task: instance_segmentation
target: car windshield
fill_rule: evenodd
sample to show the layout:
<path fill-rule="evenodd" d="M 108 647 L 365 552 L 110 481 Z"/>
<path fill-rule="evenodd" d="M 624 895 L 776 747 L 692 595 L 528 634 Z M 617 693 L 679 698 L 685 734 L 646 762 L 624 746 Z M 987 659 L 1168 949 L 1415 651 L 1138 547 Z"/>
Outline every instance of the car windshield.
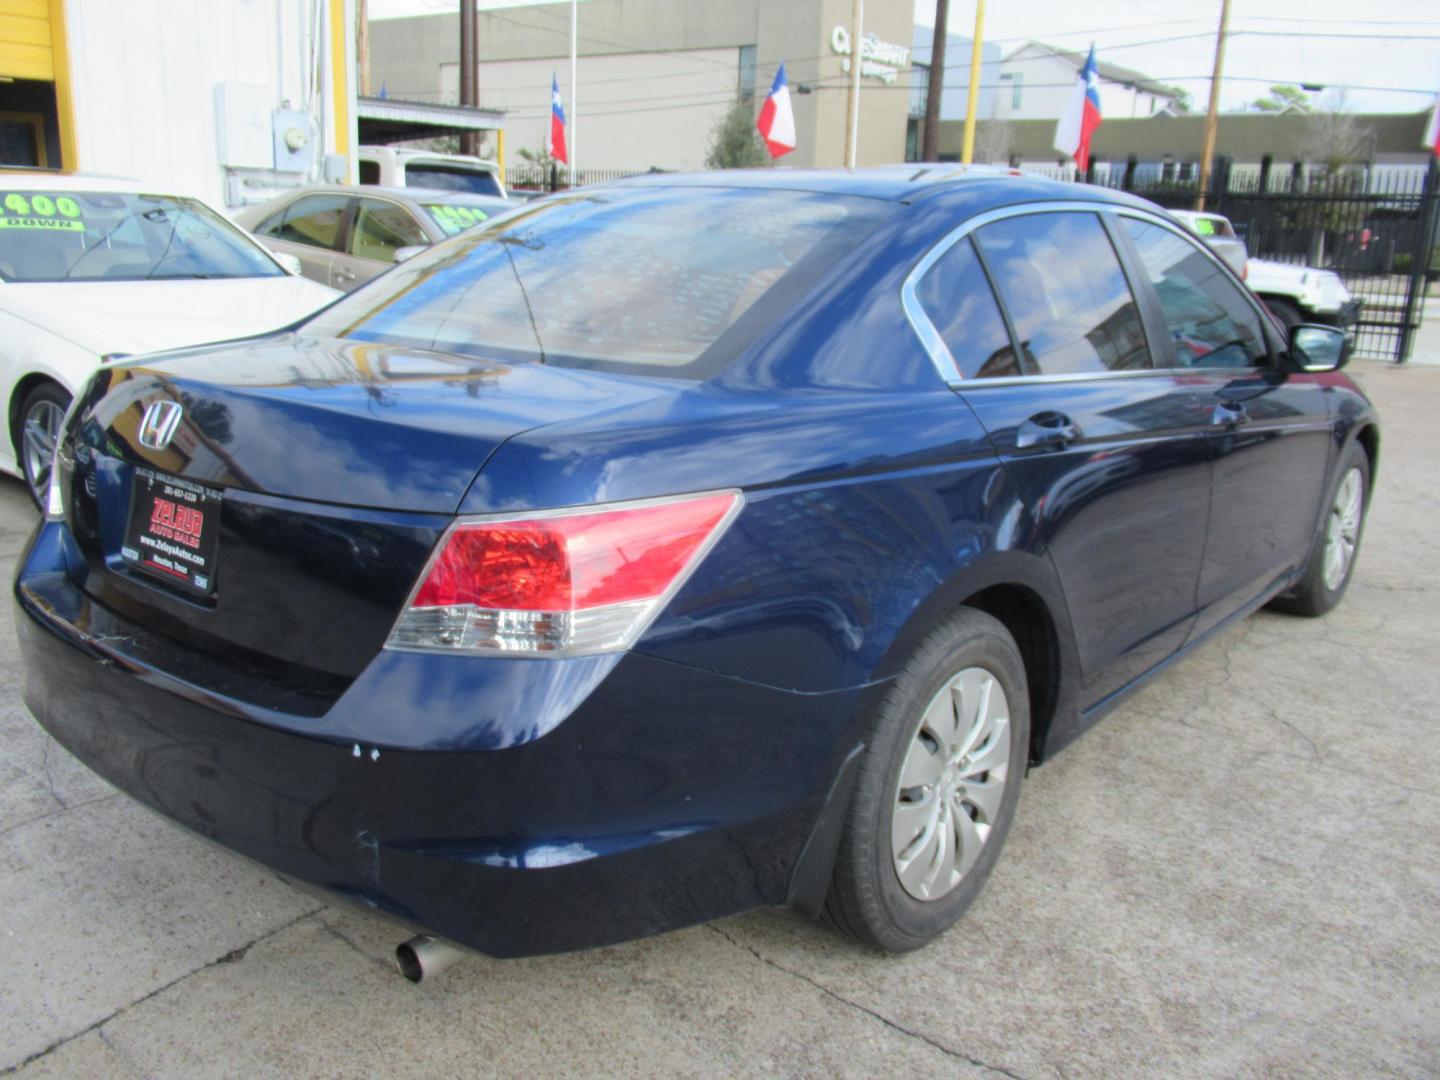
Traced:
<path fill-rule="evenodd" d="M 198 200 L 159 195 L 101 192 L 7 191 L 0 200 L 0 278 L 12 282 L 36 282 L 213 278 L 247 278 L 285 275 L 283 269 L 237 229 Z"/>
<path fill-rule="evenodd" d="M 305 327 L 323 336 L 410 345 L 489 358 L 688 378 L 707 378 L 727 363 L 762 330 L 793 309 L 795 300 L 832 264 L 862 240 L 895 206 L 885 201 L 788 190 L 622 187 L 548 200 L 440 244 L 336 304 Z"/>
<path fill-rule="evenodd" d="M 405 185 L 409 187 L 421 187 L 435 190 L 467 192 L 473 194 L 499 196 L 503 194 L 497 179 L 491 172 L 462 166 L 439 163 L 411 162 L 405 166 Z"/>

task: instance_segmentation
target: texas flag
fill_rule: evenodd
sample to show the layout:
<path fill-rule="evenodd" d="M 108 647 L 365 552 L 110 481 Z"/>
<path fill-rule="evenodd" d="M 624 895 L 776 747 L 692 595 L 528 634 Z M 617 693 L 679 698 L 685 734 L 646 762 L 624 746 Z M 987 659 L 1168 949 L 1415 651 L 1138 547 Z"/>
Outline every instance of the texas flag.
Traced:
<path fill-rule="evenodd" d="M 1424 143 L 1434 155 L 1440 156 L 1440 94 L 1437 94 L 1436 99 L 1431 111 L 1424 138 Z"/>
<path fill-rule="evenodd" d="M 779 67 L 770 92 L 758 116 L 757 127 L 764 140 L 772 158 L 777 158 L 793 150 L 796 145 L 795 124 L 783 61 Z"/>
<path fill-rule="evenodd" d="M 568 156 L 566 146 L 566 120 L 557 80 L 552 72 L 552 114 L 546 148 L 554 159 L 562 163 L 568 163 Z"/>
<path fill-rule="evenodd" d="M 1074 158 L 1082 174 L 1089 165 L 1091 137 L 1102 121 L 1099 80 L 1093 43 L 1087 59 L 1080 72 L 1068 103 L 1057 123 L 1054 145 L 1057 150 Z"/>

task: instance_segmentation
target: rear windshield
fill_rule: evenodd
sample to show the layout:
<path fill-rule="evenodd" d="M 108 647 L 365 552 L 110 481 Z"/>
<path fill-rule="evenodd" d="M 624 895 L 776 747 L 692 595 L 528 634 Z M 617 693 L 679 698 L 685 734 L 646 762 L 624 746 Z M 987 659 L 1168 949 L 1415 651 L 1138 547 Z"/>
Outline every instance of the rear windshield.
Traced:
<path fill-rule="evenodd" d="M 467 192 L 473 194 L 501 196 L 502 191 L 499 183 L 493 173 L 461 166 L 419 162 L 407 164 L 405 168 L 405 185 L 409 187 L 420 187 L 435 190 Z"/>
<path fill-rule="evenodd" d="M 283 276 L 284 272 L 264 251 L 208 207 L 196 200 L 158 195 L 100 192 L 7 191 L 0 200 L 0 279 L 13 282 L 38 282 Z"/>
<path fill-rule="evenodd" d="M 703 379 L 718 371 L 764 328 L 783 316 L 821 273 L 868 234 L 894 206 L 885 201 L 784 190 L 637 187 L 604 189 L 549 200 L 440 244 L 327 309 L 305 328 L 320 335 L 416 346 L 489 358 Z"/>

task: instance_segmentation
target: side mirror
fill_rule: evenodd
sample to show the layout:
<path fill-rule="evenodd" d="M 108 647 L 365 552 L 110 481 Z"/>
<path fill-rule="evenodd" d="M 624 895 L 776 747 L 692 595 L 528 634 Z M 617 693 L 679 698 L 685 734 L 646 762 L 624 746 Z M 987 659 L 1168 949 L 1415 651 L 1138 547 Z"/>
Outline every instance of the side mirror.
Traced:
<path fill-rule="evenodd" d="M 408 245 L 397 248 L 393 253 L 393 259 L 394 263 L 399 264 L 425 252 L 427 249 L 427 245 Z"/>
<path fill-rule="evenodd" d="M 290 253 L 278 252 L 271 250 L 270 254 L 290 276 L 303 276 L 303 265 L 298 257 Z"/>
<path fill-rule="evenodd" d="M 1290 330 L 1289 354 L 1291 361 L 1300 371 L 1313 373 L 1333 371 L 1342 367 L 1350 356 L 1350 341 L 1345 331 L 1331 326 L 1312 324 L 1300 324 Z"/>

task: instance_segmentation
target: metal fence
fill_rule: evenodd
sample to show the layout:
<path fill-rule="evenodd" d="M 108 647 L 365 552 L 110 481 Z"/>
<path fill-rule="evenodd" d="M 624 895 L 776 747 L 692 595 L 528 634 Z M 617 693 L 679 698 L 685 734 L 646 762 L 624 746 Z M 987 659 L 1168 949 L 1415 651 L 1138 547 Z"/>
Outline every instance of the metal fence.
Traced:
<path fill-rule="evenodd" d="M 1206 198 L 1205 209 L 1225 215 L 1245 241 L 1251 257 L 1336 272 L 1352 294 L 1363 301 L 1356 330 L 1356 355 L 1400 361 L 1406 360 L 1424 312 L 1424 291 L 1440 274 L 1440 226 L 1437 222 L 1437 169 L 1433 163 L 1425 173 L 1371 175 L 1361 168 L 1319 178 L 1294 175 L 1218 177 Z M 1121 174 L 1108 186 L 1126 188 L 1169 209 L 1193 209 L 1198 191 L 1194 182 L 1165 181 L 1127 185 Z"/>
<path fill-rule="evenodd" d="M 506 168 L 506 188 L 525 192 L 566 190 L 570 187 L 568 167 L 562 165 L 548 166 L 538 165 L 522 165 Z M 619 179 L 642 174 L 645 170 L 579 170 L 576 176 L 576 187 Z"/>

